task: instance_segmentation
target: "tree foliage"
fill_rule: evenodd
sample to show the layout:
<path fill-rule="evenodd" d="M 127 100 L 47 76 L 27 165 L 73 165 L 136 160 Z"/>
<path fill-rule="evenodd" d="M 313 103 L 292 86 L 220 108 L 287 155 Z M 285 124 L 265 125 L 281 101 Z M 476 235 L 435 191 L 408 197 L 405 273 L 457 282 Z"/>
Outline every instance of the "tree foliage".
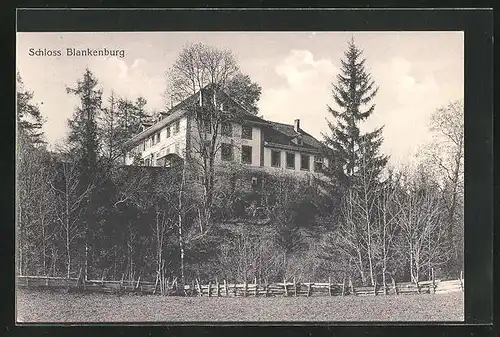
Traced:
<path fill-rule="evenodd" d="M 231 98 L 235 100 L 239 103 L 243 105 L 248 111 L 254 114 L 257 114 L 259 110 L 257 104 L 260 98 L 261 93 L 262 89 L 256 82 L 252 82 L 250 76 L 241 73 L 237 73 L 227 84 L 225 90 Z"/>
<path fill-rule="evenodd" d="M 361 160 L 370 161 L 370 166 L 380 172 L 387 162 L 387 157 L 380 154 L 379 150 L 382 140 L 382 134 L 383 126 L 371 132 L 362 133 L 360 129 L 360 123 L 370 117 L 375 110 L 375 106 L 372 102 L 378 90 L 365 67 L 366 59 L 362 58 L 362 50 L 351 40 L 345 53 L 345 59 L 341 60 L 341 72 L 337 76 L 337 81 L 332 86 L 332 94 L 337 107 L 327 107 L 335 121 L 328 121 L 328 126 L 331 134 L 324 135 L 324 143 L 327 148 L 327 152 L 331 166 L 324 172 L 347 186 L 354 184 L 360 169 Z"/>
<path fill-rule="evenodd" d="M 23 137 L 28 137 L 31 144 L 36 145 L 44 143 L 43 138 L 44 132 L 43 134 L 42 128 L 44 120 L 41 114 L 39 107 L 36 103 L 32 102 L 34 97 L 34 93 L 25 89 L 20 73 L 17 71 L 16 80 L 16 98 L 17 104 L 16 108 L 17 114 L 16 113 L 18 128 L 19 132 L 24 133 Z"/>

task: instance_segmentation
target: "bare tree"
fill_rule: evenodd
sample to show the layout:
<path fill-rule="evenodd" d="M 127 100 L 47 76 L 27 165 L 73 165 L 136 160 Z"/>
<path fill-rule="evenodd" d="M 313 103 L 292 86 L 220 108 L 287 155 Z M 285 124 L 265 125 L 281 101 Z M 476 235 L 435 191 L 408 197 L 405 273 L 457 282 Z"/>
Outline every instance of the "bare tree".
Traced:
<path fill-rule="evenodd" d="M 42 273 L 47 273 L 46 257 L 48 246 L 54 235 L 54 230 L 52 225 L 54 212 L 52 195 L 49 183 L 53 177 L 53 169 L 50 164 L 48 153 L 40 146 L 35 147 L 24 133 L 20 133 L 17 146 L 17 204 L 18 248 L 18 272 L 22 274 L 28 271 L 33 272 L 37 262 L 41 263 Z"/>
<path fill-rule="evenodd" d="M 420 272 L 424 265 L 426 253 L 429 257 L 429 238 L 434 236 L 439 233 L 440 223 L 440 215 L 442 208 L 439 194 L 436 187 L 424 172 L 418 171 L 413 173 L 406 173 L 403 178 L 401 188 L 395 195 L 394 200 L 397 207 L 395 217 L 401 230 L 401 234 L 406 252 L 409 259 L 409 269 L 412 282 L 418 282 L 420 278 Z"/>
<path fill-rule="evenodd" d="M 378 194 L 376 203 L 377 213 L 376 217 L 378 230 L 376 232 L 376 241 L 379 253 L 377 255 L 382 272 L 382 280 L 384 287 L 386 284 L 386 278 L 388 270 L 388 264 L 395 258 L 393 253 L 392 253 L 397 230 L 397 217 L 399 213 L 397 209 L 395 211 L 395 203 L 394 199 L 397 191 L 397 181 L 393 181 L 393 177 L 391 173 L 390 176 L 384 183 Z"/>
<path fill-rule="evenodd" d="M 215 162 L 216 156 L 220 151 L 221 145 L 220 138 L 223 125 L 231 122 L 235 117 L 233 112 L 228 109 L 227 102 L 219 93 L 222 88 L 238 73 L 238 67 L 234 55 L 228 50 L 221 50 L 198 43 L 185 46 L 168 74 L 172 96 L 179 101 L 188 98 L 185 102 L 189 115 L 195 123 L 191 146 L 192 152 L 186 154 L 188 163 L 192 163 L 201 171 L 203 190 L 202 204 L 200 208 L 200 230 L 203 231 L 210 221 L 213 203 L 215 179 Z"/>
<path fill-rule="evenodd" d="M 52 186 L 56 196 L 55 200 L 57 207 L 56 219 L 60 226 L 66 254 L 66 275 L 69 279 L 71 273 L 73 249 L 73 244 L 74 240 L 82 236 L 85 228 L 81 228 L 80 224 L 82 213 L 84 210 L 84 204 L 90 193 L 93 187 L 92 185 L 87 186 L 82 192 L 80 185 L 78 167 L 75 163 L 64 160 L 59 167 L 59 181 L 55 182 Z"/>
<path fill-rule="evenodd" d="M 457 100 L 437 109 L 431 117 L 430 129 L 433 134 L 433 141 L 426 151 L 431 167 L 438 177 L 443 194 L 444 201 L 447 209 L 447 215 L 446 220 L 448 225 L 447 229 L 448 241 L 449 246 L 453 249 L 455 263 L 460 263 L 460 256 L 462 256 L 463 245 L 463 229 L 464 167 L 464 109 L 462 100 Z"/>

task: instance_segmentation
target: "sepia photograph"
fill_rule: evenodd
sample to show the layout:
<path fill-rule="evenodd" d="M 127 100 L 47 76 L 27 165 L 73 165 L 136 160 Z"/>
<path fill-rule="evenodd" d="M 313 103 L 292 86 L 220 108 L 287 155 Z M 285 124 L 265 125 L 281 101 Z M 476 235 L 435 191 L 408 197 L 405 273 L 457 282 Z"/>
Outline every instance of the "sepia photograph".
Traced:
<path fill-rule="evenodd" d="M 146 32 L 16 32 L 16 265 L 16 321 L 20 323 L 222 322 L 464 322 L 464 31 L 154 31 Z"/>

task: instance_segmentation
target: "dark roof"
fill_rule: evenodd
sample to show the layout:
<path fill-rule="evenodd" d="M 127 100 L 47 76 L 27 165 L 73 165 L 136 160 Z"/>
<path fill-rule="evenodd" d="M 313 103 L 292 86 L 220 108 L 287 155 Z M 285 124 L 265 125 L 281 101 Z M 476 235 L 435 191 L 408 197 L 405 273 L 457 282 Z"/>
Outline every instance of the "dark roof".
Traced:
<path fill-rule="evenodd" d="M 302 147 L 319 149 L 322 147 L 322 143 L 312 136 L 303 130 L 299 128 L 299 133 L 295 132 L 294 125 L 287 124 L 269 121 L 274 131 L 280 134 L 278 137 L 274 137 L 271 135 L 267 141 L 271 141 L 275 143 L 279 143 L 285 145 L 291 145 L 290 141 L 299 135 L 302 136 L 303 143 Z"/>
<path fill-rule="evenodd" d="M 296 133 L 293 125 L 269 121 L 259 117 L 252 113 L 243 105 L 231 97 L 223 90 L 216 89 L 239 107 L 240 117 L 247 122 L 260 124 L 266 126 L 266 132 L 264 140 L 273 143 L 285 145 L 289 145 L 313 149 L 320 149 L 323 144 L 306 132 L 301 129 Z M 177 104 L 166 112 L 159 112 L 167 116 L 150 126 L 126 142 L 129 144 L 145 138 L 166 126 L 167 124 L 180 117 L 185 113 L 185 108 L 198 100 L 200 90 Z M 291 140 L 301 134 L 303 141 L 303 145 L 294 145 Z M 211 85 L 208 85 L 201 90 L 209 90 Z"/>

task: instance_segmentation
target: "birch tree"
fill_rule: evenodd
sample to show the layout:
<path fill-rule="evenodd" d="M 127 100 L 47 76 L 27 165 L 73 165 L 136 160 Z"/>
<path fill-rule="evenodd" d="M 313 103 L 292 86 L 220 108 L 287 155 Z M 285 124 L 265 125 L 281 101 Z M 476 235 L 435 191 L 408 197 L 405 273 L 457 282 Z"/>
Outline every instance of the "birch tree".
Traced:
<path fill-rule="evenodd" d="M 57 210 L 56 217 L 58 223 L 60 227 L 60 232 L 65 250 L 66 258 L 66 277 L 71 277 L 71 272 L 74 261 L 73 257 L 76 253 L 74 250 L 79 246 L 74 244 L 76 239 L 81 239 L 85 232 L 81 222 L 86 200 L 92 188 L 90 184 L 82 191 L 79 178 L 78 166 L 74 163 L 69 161 L 63 161 L 58 168 L 58 177 L 56 181 L 52 186 L 55 193 L 55 202 Z"/>
<path fill-rule="evenodd" d="M 446 106 L 439 107 L 431 116 L 430 125 L 430 130 L 433 136 L 433 141 L 427 149 L 426 154 L 428 157 L 428 164 L 436 174 L 440 182 L 443 198 L 447 211 L 446 217 L 448 244 L 452 253 L 452 268 L 456 268 L 463 263 L 463 218 L 464 196 L 464 108 L 462 100 L 450 101 Z"/>

